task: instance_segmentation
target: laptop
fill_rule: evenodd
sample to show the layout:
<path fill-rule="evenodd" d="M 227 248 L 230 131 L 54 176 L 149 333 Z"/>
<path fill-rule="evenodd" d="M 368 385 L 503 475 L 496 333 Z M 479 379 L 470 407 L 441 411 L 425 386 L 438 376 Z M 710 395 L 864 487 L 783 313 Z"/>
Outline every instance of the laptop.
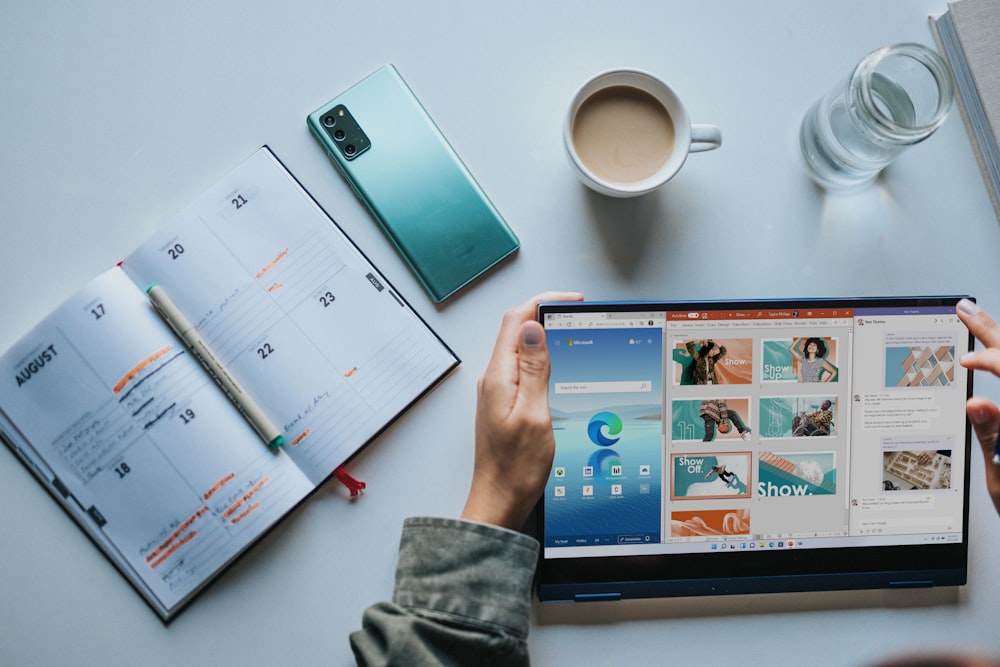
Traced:
<path fill-rule="evenodd" d="M 538 310 L 551 358 L 549 398 L 557 449 L 538 515 L 542 551 L 537 584 L 540 601 L 583 601 L 676 596 L 963 585 L 967 579 L 970 429 L 964 410 L 973 380 L 957 359 L 973 347 L 973 339 L 954 312 L 959 296 L 690 302 L 542 303 Z"/>

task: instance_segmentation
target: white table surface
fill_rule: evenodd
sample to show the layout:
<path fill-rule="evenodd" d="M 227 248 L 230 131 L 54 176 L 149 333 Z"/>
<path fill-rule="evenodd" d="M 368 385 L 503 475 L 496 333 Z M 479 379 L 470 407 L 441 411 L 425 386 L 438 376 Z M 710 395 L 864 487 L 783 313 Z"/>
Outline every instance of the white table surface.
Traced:
<path fill-rule="evenodd" d="M 902 155 L 876 188 L 861 196 L 827 197 L 804 177 L 798 159 L 797 128 L 805 109 L 871 49 L 903 40 L 934 44 L 926 17 L 945 10 L 945 0 L 728 2 L 364 2 L 42 2 L 0 4 L 0 349 L 5 349 L 79 286 L 112 264 L 259 146 L 267 142 L 463 359 L 462 368 L 352 463 L 369 491 L 353 504 L 336 482 L 330 483 L 207 590 L 166 627 L 6 448 L 0 448 L 0 659 L 5 665 L 97 664 L 351 664 L 348 636 L 368 604 L 390 596 L 400 522 L 410 514 L 458 515 L 471 471 L 475 383 L 486 364 L 503 310 L 546 288 L 580 290 L 592 299 L 753 297 L 974 293 L 986 308 L 1000 315 L 1000 233 L 957 108 L 933 138 Z M 900 650 L 973 646 L 1000 654 L 998 622 L 1000 526 L 983 489 L 981 456 L 974 456 L 969 585 L 959 589 L 765 595 L 535 607 L 530 644 L 536 664 L 623 664 L 646 657 L 660 664 L 864 664 Z M 523 241 L 518 258 L 442 308 L 434 307 L 306 130 L 306 114 L 386 61 L 396 64 Z M 615 201 L 591 194 L 577 182 L 562 153 L 561 126 L 565 106 L 578 84 L 600 69 L 628 65 L 658 73 L 677 88 L 696 122 L 719 124 L 725 137 L 721 150 L 691 156 L 681 173 L 661 191 L 639 200 Z M 1000 398 L 1000 381 L 978 379 L 977 392 Z"/>

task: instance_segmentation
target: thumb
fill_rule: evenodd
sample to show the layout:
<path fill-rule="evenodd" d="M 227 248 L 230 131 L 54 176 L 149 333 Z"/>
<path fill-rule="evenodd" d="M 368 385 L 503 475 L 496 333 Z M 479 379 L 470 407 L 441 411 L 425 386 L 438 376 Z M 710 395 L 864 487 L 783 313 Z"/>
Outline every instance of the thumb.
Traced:
<path fill-rule="evenodd" d="M 539 401 L 547 400 L 550 369 L 550 361 L 543 327 L 536 321 L 530 319 L 521 325 L 518 360 L 519 366 L 519 397 L 530 405 L 534 405 Z"/>
<path fill-rule="evenodd" d="M 988 400 L 977 398 L 972 398 L 967 403 L 967 412 L 976 434 L 978 440 L 982 448 L 984 457 L 988 467 L 992 466 L 997 440 L 1000 433 L 1000 408 Z M 1000 474 L 1000 466 L 997 473 Z"/>
<path fill-rule="evenodd" d="M 1000 464 L 994 463 L 997 441 L 1000 434 L 1000 409 L 991 401 L 980 398 L 971 398 L 967 403 L 967 412 L 983 452 L 985 468 L 987 488 L 1000 514 Z"/>

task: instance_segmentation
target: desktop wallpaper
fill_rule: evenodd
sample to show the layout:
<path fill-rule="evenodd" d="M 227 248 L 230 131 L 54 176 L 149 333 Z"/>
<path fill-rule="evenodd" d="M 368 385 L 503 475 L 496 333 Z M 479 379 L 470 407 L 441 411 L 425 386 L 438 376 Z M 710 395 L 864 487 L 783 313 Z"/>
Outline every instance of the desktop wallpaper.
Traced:
<path fill-rule="evenodd" d="M 545 518 L 546 546 L 571 546 L 659 542 L 661 527 L 662 466 L 662 403 L 663 389 L 662 330 L 652 329 L 553 330 L 547 332 L 552 365 L 549 397 L 557 448 L 545 496 Z M 638 391 L 604 391 L 591 383 L 631 382 Z M 558 388 L 562 383 L 574 383 L 576 390 L 566 393 Z"/>

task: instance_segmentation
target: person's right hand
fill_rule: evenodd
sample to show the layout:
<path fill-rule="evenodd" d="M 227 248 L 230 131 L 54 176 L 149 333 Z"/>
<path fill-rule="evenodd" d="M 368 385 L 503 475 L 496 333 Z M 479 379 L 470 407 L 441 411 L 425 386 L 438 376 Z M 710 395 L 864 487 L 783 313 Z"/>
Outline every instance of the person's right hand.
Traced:
<path fill-rule="evenodd" d="M 963 298 L 958 304 L 956 310 L 959 317 L 972 333 L 986 348 L 968 353 L 959 358 L 961 365 L 971 370 L 986 370 L 1000 377 L 1000 325 L 976 304 Z M 998 512 L 1000 515 L 1000 464 L 994 463 L 994 456 L 997 440 L 1000 433 L 1000 408 L 990 400 L 980 397 L 973 397 L 967 401 L 967 413 L 974 429 L 985 459 L 987 489 Z"/>

